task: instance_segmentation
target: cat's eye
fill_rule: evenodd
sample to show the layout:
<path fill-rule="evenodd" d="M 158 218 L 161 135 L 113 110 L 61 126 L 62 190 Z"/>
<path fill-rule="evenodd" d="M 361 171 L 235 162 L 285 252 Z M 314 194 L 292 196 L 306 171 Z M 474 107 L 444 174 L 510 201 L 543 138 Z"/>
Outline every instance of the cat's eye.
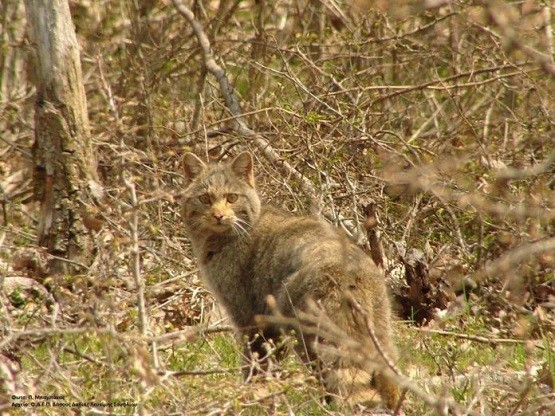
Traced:
<path fill-rule="evenodd" d="M 227 200 L 229 203 L 233 203 L 237 201 L 238 199 L 238 195 L 234 193 L 231 193 L 227 195 Z"/>
<path fill-rule="evenodd" d="M 198 197 L 199 201 L 203 204 L 210 204 L 211 200 L 209 195 L 208 194 L 204 194 Z"/>

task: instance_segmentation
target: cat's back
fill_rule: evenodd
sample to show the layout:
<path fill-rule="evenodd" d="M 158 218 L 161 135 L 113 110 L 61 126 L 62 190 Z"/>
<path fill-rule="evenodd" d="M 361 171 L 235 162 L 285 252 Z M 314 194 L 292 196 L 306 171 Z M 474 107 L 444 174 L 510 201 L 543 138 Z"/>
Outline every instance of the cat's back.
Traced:
<path fill-rule="evenodd" d="M 274 206 L 264 205 L 261 210 L 261 214 L 258 222 L 255 228 L 256 235 L 261 240 L 266 240 L 287 245 L 292 249 L 319 241 L 336 240 L 339 236 L 338 230 L 323 220 L 311 217 L 294 215 Z"/>
<path fill-rule="evenodd" d="M 304 216 L 296 216 L 276 207 L 268 206 L 263 206 L 258 224 L 255 228 L 255 234 L 254 248 L 258 253 L 257 257 L 275 267 L 288 268 L 293 270 L 308 266 L 312 268 L 327 268 L 332 267 L 355 273 L 361 272 L 373 274 L 377 274 L 377 268 L 370 257 L 354 244 L 346 234 L 341 230 L 322 219 Z"/>

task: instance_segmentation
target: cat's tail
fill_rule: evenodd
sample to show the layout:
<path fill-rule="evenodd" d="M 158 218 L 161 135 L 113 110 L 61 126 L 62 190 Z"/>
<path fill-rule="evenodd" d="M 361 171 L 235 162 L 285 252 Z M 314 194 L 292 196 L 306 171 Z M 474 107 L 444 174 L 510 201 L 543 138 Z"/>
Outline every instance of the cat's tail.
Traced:
<path fill-rule="evenodd" d="M 326 270 L 306 271 L 298 273 L 299 279 L 290 279 L 287 285 L 306 289 L 293 291 L 287 286 L 282 296 L 276 302 L 284 316 L 295 316 L 300 322 L 292 328 L 299 334 L 296 349 L 300 356 L 315 369 L 327 392 L 329 398 L 335 401 L 353 406 L 362 405 L 373 408 L 379 402 L 391 409 L 395 409 L 399 396 L 398 386 L 393 382 L 397 357 L 397 351 L 393 342 L 391 310 L 385 285 L 381 277 L 377 275 L 360 276 L 355 273 L 346 274 L 340 269 L 330 267 Z M 307 276 L 312 276 L 312 283 Z"/>
<path fill-rule="evenodd" d="M 397 351 L 392 339 L 391 319 L 386 298 L 379 296 L 375 293 L 371 296 L 365 295 L 364 290 L 359 288 L 356 299 L 349 290 L 333 296 L 320 297 L 319 305 L 324 314 L 320 315 L 321 319 L 317 325 L 324 336 L 310 336 L 312 357 L 316 362 L 328 395 L 354 407 L 361 405 L 374 408 L 379 401 L 389 409 L 394 409 L 399 399 L 399 388 L 392 380 L 396 372 Z"/>

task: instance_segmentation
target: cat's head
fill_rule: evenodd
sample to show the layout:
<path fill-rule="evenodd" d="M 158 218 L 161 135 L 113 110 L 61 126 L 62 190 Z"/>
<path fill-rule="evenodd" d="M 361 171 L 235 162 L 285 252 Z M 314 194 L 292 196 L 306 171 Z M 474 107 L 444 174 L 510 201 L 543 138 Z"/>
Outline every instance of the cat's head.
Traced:
<path fill-rule="evenodd" d="M 192 153 L 185 153 L 183 160 L 183 165 L 185 176 L 185 184 L 183 213 L 186 225 L 190 232 L 197 233 L 207 232 L 216 233 L 233 233 L 239 235 L 247 235 L 260 213 L 260 201 L 255 189 L 253 169 L 253 160 L 251 154 L 244 151 L 230 162 L 206 164 Z"/>

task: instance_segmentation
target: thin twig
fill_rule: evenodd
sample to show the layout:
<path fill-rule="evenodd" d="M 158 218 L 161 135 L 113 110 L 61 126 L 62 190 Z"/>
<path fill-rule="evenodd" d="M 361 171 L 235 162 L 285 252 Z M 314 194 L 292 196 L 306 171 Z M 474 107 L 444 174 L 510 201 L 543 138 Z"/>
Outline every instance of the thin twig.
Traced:
<path fill-rule="evenodd" d="M 517 49 L 527 56 L 535 61 L 550 76 L 555 77 L 555 65 L 553 62 L 553 56 L 541 52 L 524 43 L 521 36 L 516 29 L 518 26 L 512 21 L 511 16 L 518 15 L 518 13 L 513 6 L 504 2 L 496 0 L 485 0 L 482 2 L 489 18 L 501 32 L 501 36 L 505 42 L 508 49 Z"/>
<path fill-rule="evenodd" d="M 125 178 L 125 185 L 129 191 L 131 198 L 132 216 L 129 224 L 131 240 L 132 263 L 131 268 L 137 291 L 137 300 L 139 320 L 139 328 L 142 335 L 146 338 L 148 334 L 148 323 L 146 313 L 146 304 L 144 292 L 144 283 L 141 277 L 140 255 L 139 236 L 138 225 L 139 227 L 138 209 L 139 205 L 134 184 L 131 180 Z"/>
<path fill-rule="evenodd" d="M 141 204 L 137 197 L 136 189 L 133 181 L 124 177 L 124 183 L 129 191 L 131 198 L 131 203 L 132 215 L 129 224 L 131 240 L 132 264 L 131 268 L 137 292 L 137 301 L 139 320 L 139 328 L 143 338 L 147 338 L 149 334 L 150 330 L 149 326 L 145 296 L 145 289 L 144 280 L 141 274 L 141 257 L 139 239 L 139 208 Z M 159 367 L 157 343 L 153 341 L 149 343 L 151 346 L 153 365 L 155 369 Z"/>
<path fill-rule="evenodd" d="M 504 338 L 493 338 L 482 336 L 472 335 L 460 333 L 449 331 L 426 328 L 418 327 L 411 327 L 410 329 L 427 334 L 434 334 L 468 340 L 475 342 L 493 345 L 504 344 L 529 344 L 530 340 L 524 340 Z M 534 343 L 535 347 L 543 350 L 543 346 L 538 343 Z"/>
<path fill-rule="evenodd" d="M 157 336 L 146 337 L 148 342 L 155 342 L 161 344 L 169 342 L 181 341 L 184 340 L 188 342 L 193 341 L 201 335 L 228 332 L 232 332 L 234 327 L 223 325 L 220 326 L 210 327 L 196 326 L 190 327 L 186 329 Z"/>
<path fill-rule="evenodd" d="M 123 336 L 113 329 L 105 328 L 83 327 L 77 328 L 47 328 L 24 330 L 14 330 L 7 334 L 0 342 L 0 350 L 2 350 L 11 343 L 16 341 L 21 338 L 26 338 L 28 337 L 37 338 L 59 335 L 67 335 L 84 334 L 88 332 L 102 334 L 107 334 L 119 338 L 123 338 Z"/>
<path fill-rule="evenodd" d="M 555 236 L 520 246 L 510 251 L 501 257 L 492 262 L 474 274 L 472 278 L 475 282 L 482 283 L 494 276 L 512 270 L 524 261 L 536 255 L 550 251 L 555 251 Z"/>

